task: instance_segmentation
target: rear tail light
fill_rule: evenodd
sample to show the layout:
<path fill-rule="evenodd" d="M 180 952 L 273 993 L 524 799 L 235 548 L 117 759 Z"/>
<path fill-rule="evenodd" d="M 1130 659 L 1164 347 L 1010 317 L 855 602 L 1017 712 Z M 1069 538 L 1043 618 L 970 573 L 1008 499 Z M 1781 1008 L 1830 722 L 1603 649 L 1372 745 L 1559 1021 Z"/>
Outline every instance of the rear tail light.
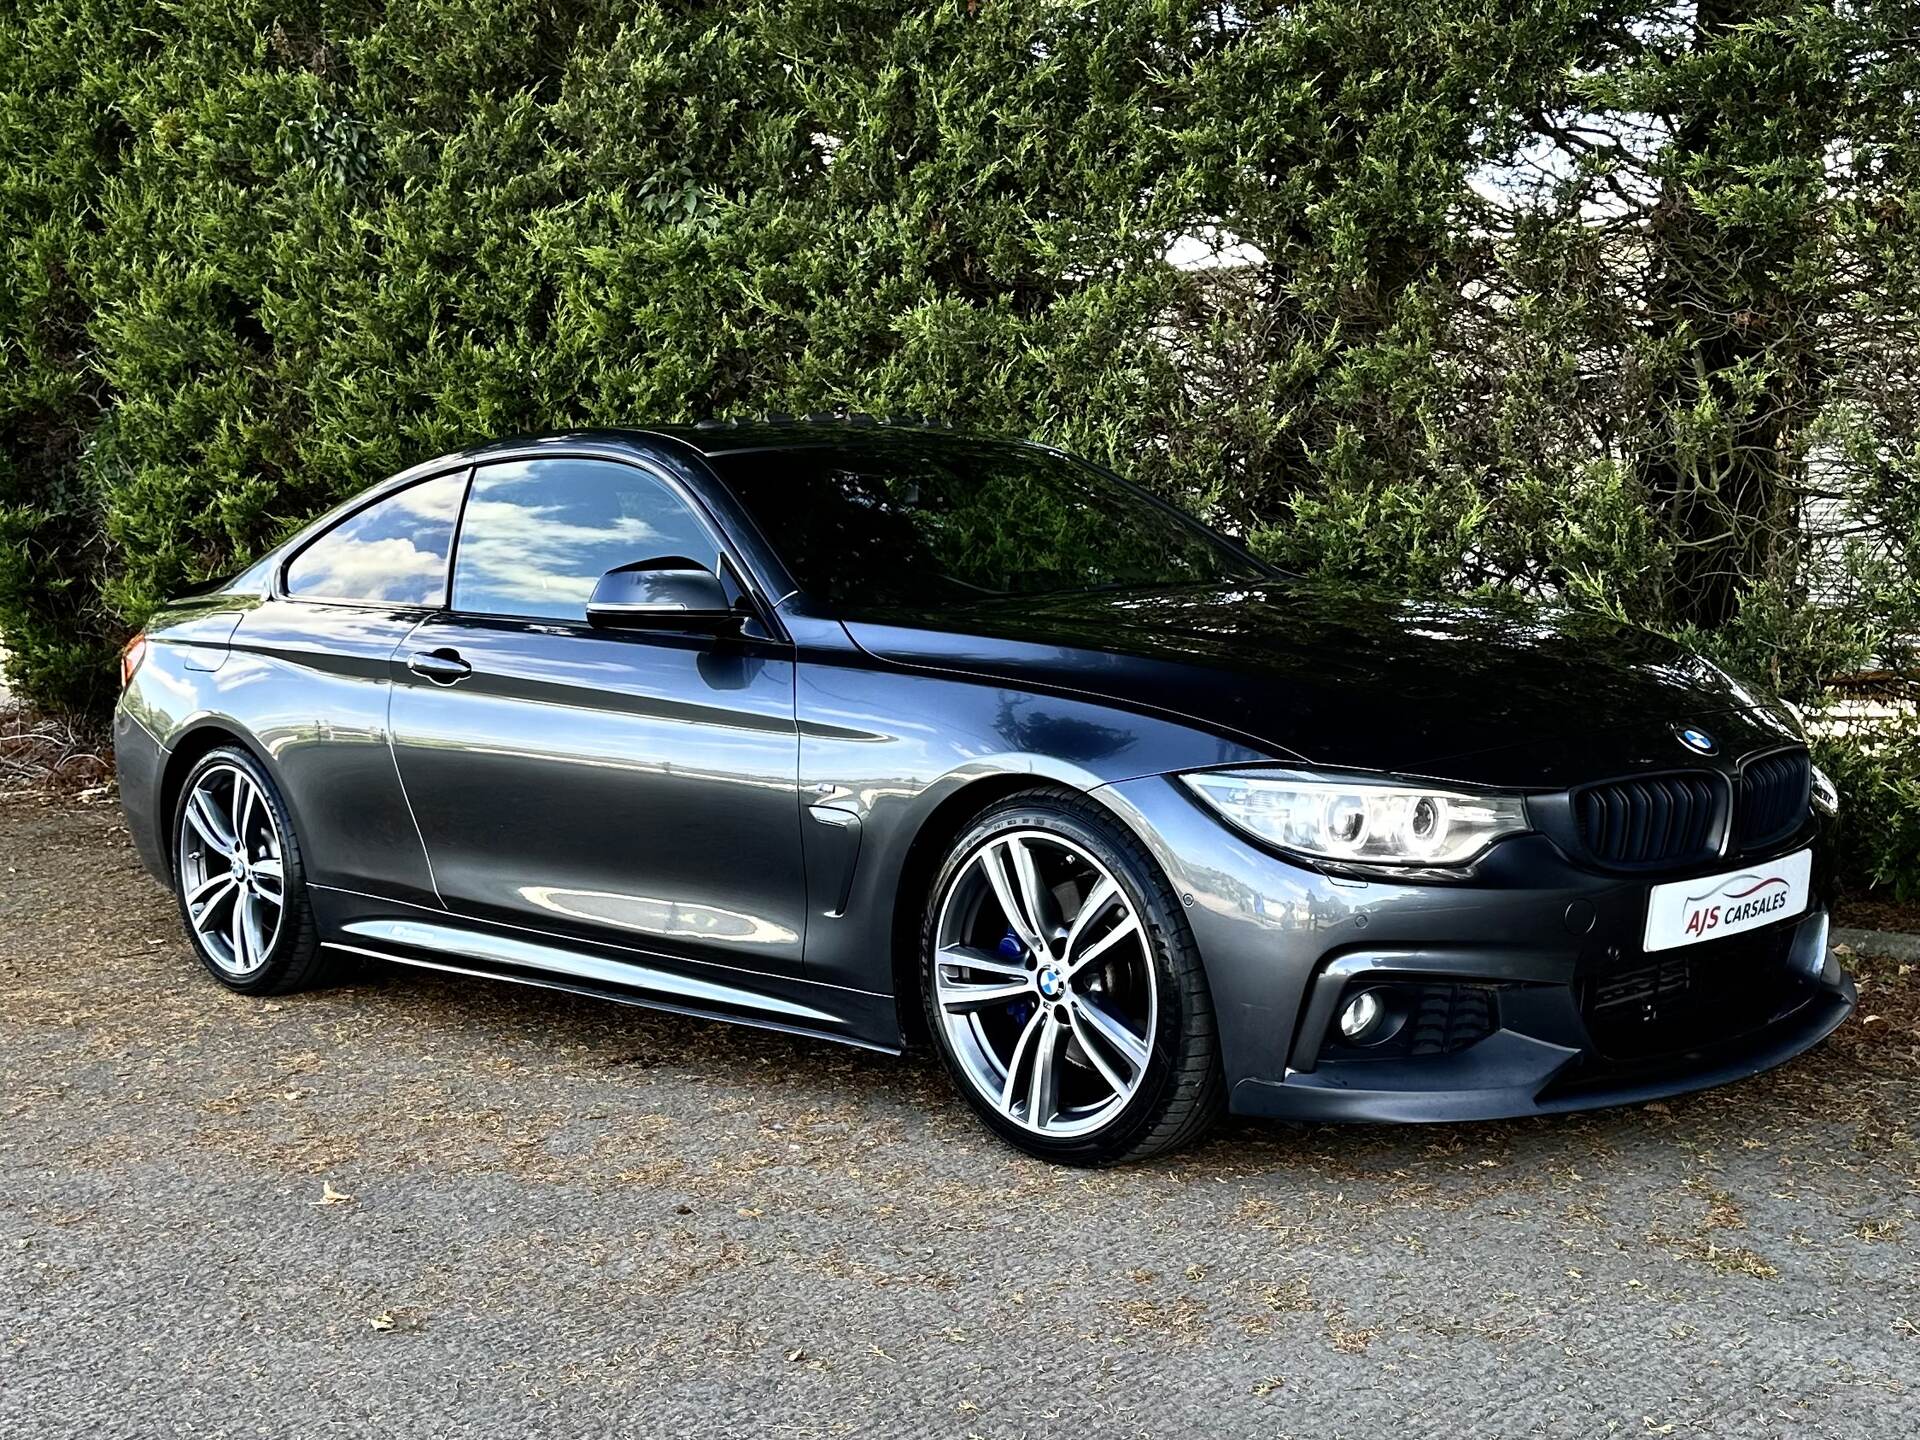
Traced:
<path fill-rule="evenodd" d="M 129 686 L 145 657 L 147 646 L 146 636 L 142 632 L 136 634 L 126 642 L 120 654 L 120 682 L 123 690 Z"/>

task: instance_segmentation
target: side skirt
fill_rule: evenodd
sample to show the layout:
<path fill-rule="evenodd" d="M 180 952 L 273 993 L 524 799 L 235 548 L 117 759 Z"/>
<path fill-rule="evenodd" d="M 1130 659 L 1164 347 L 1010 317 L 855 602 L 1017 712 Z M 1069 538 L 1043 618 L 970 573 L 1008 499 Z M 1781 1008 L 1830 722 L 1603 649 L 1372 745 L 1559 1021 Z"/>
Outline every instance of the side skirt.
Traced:
<path fill-rule="evenodd" d="M 323 942 L 323 948 L 385 963 L 475 978 L 513 983 L 686 1016 L 836 1042 L 857 1048 L 890 1055 L 902 1054 L 901 1047 L 885 1045 L 849 1034 L 785 1022 L 758 1015 L 743 1014 L 678 1003 L 639 992 L 561 979 L 458 964 L 445 959 L 430 959 L 337 942 Z"/>
<path fill-rule="evenodd" d="M 616 956 L 536 932 L 502 933 L 484 925 L 441 915 L 394 915 L 388 907 L 369 897 L 315 889 L 348 913 L 322 917 L 326 950 L 392 964 L 544 988 L 700 1018 L 825 1039 L 880 1053 L 900 1054 L 897 1012 L 892 997 L 785 976 L 737 970 L 702 962 L 683 962 L 622 948 Z"/>

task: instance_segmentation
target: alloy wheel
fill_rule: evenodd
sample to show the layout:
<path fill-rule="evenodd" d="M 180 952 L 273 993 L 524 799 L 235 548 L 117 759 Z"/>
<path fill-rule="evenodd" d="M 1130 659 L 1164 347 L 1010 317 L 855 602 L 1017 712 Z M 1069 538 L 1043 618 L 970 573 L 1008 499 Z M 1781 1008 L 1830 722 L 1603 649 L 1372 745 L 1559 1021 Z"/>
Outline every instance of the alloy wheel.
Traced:
<path fill-rule="evenodd" d="M 204 953 L 221 972 L 238 980 L 255 974 L 273 952 L 285 915 L 285 879 L 281 837 L 271 806 L 256 780 L 235 765 L 215 765 L 197 775 L 183 807 L 179 839 L 179 878 L 187 919 Z"/>
<path fill-rule="evenodd" d="M 989 837 L 954 874 L 941 903 L 935 935 L 934 994 L 939 1022 L 967 1080 L 992 1107 L 1026 1130 L 1057 1139 L 1085 1135 L 1117 1118 L 1138 1092 L 1146 1074 L 1158 1020 L 1157 980 L 1146 932 L 1128 894 L 1104 865 L 1060 836 L 1038 829 Z"/>

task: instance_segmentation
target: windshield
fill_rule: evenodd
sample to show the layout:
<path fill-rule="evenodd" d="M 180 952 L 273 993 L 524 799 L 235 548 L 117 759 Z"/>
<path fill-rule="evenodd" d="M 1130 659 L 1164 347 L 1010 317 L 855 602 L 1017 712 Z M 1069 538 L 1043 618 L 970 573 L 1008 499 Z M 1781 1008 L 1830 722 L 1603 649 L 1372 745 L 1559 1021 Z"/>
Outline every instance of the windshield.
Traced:
<path fill-rule="evenodd" d="M 1164 586 L 1245 580 L 1265 573 L 1256 563 L 1206 528 L 1088 466 L 1044 451 L 988 441 L 896 432 L 873 440 L 716 456 L 711 460 L 785 561 L 803 590 L 837 609 L 943 604 L 1091 589 Z"/>

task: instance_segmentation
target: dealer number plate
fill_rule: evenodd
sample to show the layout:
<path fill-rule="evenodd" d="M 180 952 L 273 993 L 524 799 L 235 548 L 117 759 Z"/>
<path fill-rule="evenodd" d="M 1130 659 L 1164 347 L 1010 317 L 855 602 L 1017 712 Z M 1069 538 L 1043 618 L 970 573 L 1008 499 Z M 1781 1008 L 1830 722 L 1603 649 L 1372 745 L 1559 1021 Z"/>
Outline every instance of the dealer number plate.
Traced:
<path fill-rule="evenodd" d="M 1735 934 L 1799 915 L 1807 909 L 1810 894 L 1811 850 L 1803 850 L 1777 860 L 1719 874 L 1654 886 L 1650 892 L 1644 943 L 1645 951 L 1666 950 Z"/>

